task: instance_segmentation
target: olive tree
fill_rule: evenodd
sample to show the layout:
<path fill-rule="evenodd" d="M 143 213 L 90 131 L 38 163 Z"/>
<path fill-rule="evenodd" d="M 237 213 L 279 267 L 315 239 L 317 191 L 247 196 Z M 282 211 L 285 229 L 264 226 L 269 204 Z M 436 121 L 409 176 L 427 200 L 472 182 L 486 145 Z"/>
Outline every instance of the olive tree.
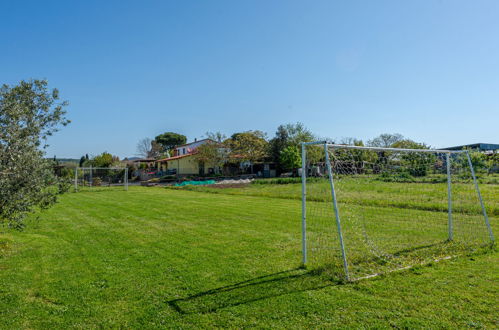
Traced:
<path fill-rule="evenodd" d="M 14 227 L 22 227 L 25 216 L 36 208 L 46 208 L 55 203 L 57 195 L 65 190 L 62 180 L 55 176 L 52 160 L 46 159 L 44 149 L 48 147 L 47 138 L 57 131 L 60 127 L 68 124 L 65 108 L 68 103 L 59 101 L 59 93 L 57 89 L 49 90 L 47 81 L 41 80 L 32 80 L 30 81 L 22 81 L 16 86 L 3 85 L 0 89 L 0 222 L 5 222 Z"/>

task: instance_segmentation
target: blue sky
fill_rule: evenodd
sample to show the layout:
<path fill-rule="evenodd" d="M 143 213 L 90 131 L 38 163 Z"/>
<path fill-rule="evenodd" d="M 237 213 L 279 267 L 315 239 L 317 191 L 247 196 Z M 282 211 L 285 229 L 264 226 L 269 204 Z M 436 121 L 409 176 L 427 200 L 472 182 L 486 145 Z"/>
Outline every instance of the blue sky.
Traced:
<path fill-rule="evenodd" d="M 122 157 L 135 155 L 137 141 L 168 130 L 188 135 L 189 140 L 202 137 L 206 131 L 221 131 L 227 134 L 258 128 L 272 136 L 279 124 L 301 122 L 320 136 L 333 138 L 356 137 L 366 140 L 384 132 L 394 132 L 439 147 L 477 142 L 499 143 L 499 0 L 355 1 L 91 1 L 0 1 L 0 28 L 2 32 L 0 58 L 0 83 L 13 84 L 22 79 L 45 78 L 69 101 L 68 116 L 73 122 L 51 139 L 47 156 L 72 157 L 108 151 Z"/>

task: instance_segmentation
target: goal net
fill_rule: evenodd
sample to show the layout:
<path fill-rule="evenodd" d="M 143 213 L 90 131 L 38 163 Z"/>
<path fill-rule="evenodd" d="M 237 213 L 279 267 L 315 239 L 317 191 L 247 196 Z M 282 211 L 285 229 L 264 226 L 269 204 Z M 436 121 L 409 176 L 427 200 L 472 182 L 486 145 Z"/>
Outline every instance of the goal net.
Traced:
<path fill-rule="evenodd" d="M 303 261 L 307 266 L 330 272 L 348 280 L 355 280 L 429 263 L 464 253 L 470 253 L 491 245 L 494 239 L 484 203 L 481 196 L 469 153 L 465 151 L 427 150 L 359 147 L 329 144 L 325 142 L 303 143 L 302 156 L 302 201 Z"/>
<path fill-rule="evenodd" d="M 111 168 L 92 167 L 80 167 L 75 169 L 74 185 L 75 191 L 88 190 L 95 190 L 112 188 L 128 190 L 128 168 L 110 167 Z"/>

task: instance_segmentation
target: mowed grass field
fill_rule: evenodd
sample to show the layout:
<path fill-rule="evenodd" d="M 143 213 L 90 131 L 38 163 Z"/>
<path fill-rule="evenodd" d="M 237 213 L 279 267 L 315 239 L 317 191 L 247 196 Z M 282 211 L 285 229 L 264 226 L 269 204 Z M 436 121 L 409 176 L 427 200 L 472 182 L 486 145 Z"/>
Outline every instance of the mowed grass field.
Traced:
<path fill-rule="evenodd" d="M 343 283 L 326 272 L 300 268 L 301 254 L 300 200 L 294 196 L 300 185 L 266 186 L 252 185 L 246 188 L 218 189 L 203 188 L 176 189 L 133 187 L 127 192 L 115 189 L 65 194 L 57 205 L 30 217 L 24 232 L 4 228 L 0 234 L 0 327 L 5 328 L 85 328 L 134 327 L 149 328 L 266 327 L 289 328 L 330 327 L 433 327 L 463 327 L 498 328 L 498 253 L 494 250 L 468 255 L 352 283 Z M 392 200 L 401 203 L 398 208 L 387 208 L 383 201 L 364 205 L 355 204 L 355 194 L 351 195 L 349 212 L 360 214 L 368 207 L 372 216 L 405 211 L 417 218 L 443 213 L 429 197 L 410 204 L 399 191 Z M 498 207 L 497 186 L 483 184 L 482 190 L 490 208 Z M 491 221 L 497 233 L 496 216 L 492 210 Z M 472 206 L 468 214 L 476 217 L 476 211 Z"/>

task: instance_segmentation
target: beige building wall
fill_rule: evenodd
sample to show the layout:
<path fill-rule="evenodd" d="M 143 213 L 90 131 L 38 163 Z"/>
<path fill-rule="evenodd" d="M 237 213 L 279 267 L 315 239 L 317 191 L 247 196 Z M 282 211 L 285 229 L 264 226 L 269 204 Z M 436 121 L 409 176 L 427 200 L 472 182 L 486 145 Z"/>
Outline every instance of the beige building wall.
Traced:
<path fill-rule="evenodd" d="M 188 156 L 180 158 L 157 163 L 158 170 L 171 170 L 176 169 L 176 173 L 180 175 L 199 175 L 199 163 L 194 154 L 193 156 Z M 207 174 L 209 168 L 215 168 L 214 162 L 206 162 L 204 167 L 205 171 L 205 174 Z"/>

